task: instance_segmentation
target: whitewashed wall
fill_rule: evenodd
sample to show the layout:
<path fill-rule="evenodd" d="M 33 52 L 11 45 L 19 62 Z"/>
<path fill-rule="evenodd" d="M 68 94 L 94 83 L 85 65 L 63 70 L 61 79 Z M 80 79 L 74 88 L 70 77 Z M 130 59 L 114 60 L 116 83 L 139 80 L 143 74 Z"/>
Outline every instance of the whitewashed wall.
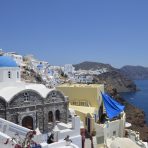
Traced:
<path fill-rule="evenodd" d="M 14 67 L 15 68 L 9 67 L 11 68 L 3 67 L 5 68 L 0 68 L 0 82 L 15 82 L 13 81 L 17 82 L 15 81 L 20 81 L 20 68 Z M 11 73 L 11 78 L 8 78 L 8 74 L 9 70 Z M 17 71 L 19 73 L 19 77 L 17 77 Z"/>

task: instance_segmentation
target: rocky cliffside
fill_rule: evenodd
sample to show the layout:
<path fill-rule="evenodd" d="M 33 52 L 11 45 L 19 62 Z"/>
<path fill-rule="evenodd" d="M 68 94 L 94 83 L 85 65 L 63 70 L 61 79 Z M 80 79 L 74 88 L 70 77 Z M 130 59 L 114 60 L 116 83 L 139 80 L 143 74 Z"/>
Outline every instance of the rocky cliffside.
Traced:
<path fill-rule="evenodd" d="M 93 75 L 94 79 L 94 83 L 101 83 L 105 84 L 105 86 L 106 90 L 110 90 L 109 91 L 113 89 L 114 88 L 119 92 L 124 92 L 135 91 L 137 90 L 136 86 L 133 81 L 129 79 L 126 75 L 122 74 L 119 69 L 117 69 L 108 64 L 99 63 L 93 62 L 85 62 L 78 64 L 74 65 L 75 69 L 78 70 L 98 70 L 104 68 L 107 70 L 107 71 L 101 74 L 97 75 Z"/>
<path fill-rule="evenodd" d="M 107 91 L 109 91 L 114 88 L 119 92 L 124 92 L 135 91 L 137 90 L 136 86 L 133 81 L 124 76 L 120 73 L 117 71 L 109 71 L 111 72 L 107 72 L 97 76 L 95 74 L 94 78 L 94 82 L 97 83 L 101 83 L 105 84 L 105 87 Z"/>
<path fill-rule="evenodd" d="M 131 128 L 129 128 L 135 131 L 138 131 L 140 134 L 140 138 L 144 141 L 148 142 L 148 127 L 146 123 L 144 111 L 140 110 L 140 109 L 132 105 L 127 102 L 122 98 L 121 98 L 119 94 L 117 94 L 114 90 L 113 92 L 112 90 L 111 95 L 115 96 L 113 97 L 116 98 L 117 101 L 124 105 L 125 105 L 126 119 L 126 121 L 132 124 Z"/>
<path fill-rule="evenodd" d="M 120 72 L 128 77 L 133 80 L 146 79 L 148 79 L 148 68 L 147 67 L 137 66 L 125 66 L 121 68 L 120 71 Z"/>
<path fill-rule="evenodd" d="M 27 68 L 23 68 L 21 71 L 21 77 L 22 81 L 24 81 L 30 83 L 39 83 L 44 84 L 44 82 L 39 74 L 38 74 L 34 71 Z"/>
<path fill-rule="evenodd" d="M 144 111 L 143 111 L 132 105 L 127 103 L 127 102 L 124 103 L 126 107 L 125 113 L 126 111 L 126 118 L 127 122 L 131 123 L 132 125 L 131 129 L 139 132 L 140 134 L 140 136 L 143 141 L 147 141 L 148 143 L 148 126 L 146 124 Z"/>

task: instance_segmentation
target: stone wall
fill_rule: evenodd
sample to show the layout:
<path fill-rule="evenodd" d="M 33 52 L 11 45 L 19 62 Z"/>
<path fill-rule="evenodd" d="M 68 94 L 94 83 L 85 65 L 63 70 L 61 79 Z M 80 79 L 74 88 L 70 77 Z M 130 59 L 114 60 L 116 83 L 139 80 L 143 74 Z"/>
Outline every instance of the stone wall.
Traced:
<path fill-rule="evenodd" d="M 6 112 L 6 110 L 5 112 L 6 108 L 6 103 L 4 99 L 2 98 L 0 98 L 0 118 L 4 118 L 5 120 Z"/>
<path fill-rule="evenodd" d="M 6 106 L 5 108 L 5 103 L 1 98 L 0 101 L 0 117 L 5 118 L 6 115 L 6 120 L 13 122 L 17 124 L 22 125 L 22 120 L 26 117 L 28 116 L 32 118 L 33 124 L 33 129 L 39 128 L 41 132 L 46 132 L 51 131 L 56 123 L 57 122 L 62 122 L 67 123 L 68 115 L 68 102 L 67 98 L 65 98 L 63 94 L 59 91 L 54 90 L 50 92 L 49 93 L 46 98 L 42 98 L 39 94 L 39 93 L 32 90 L 27 90 L 20 92 L 14 96 Z M 51 111 L 53 115 L 53 121 L 49 123 L 49 114 L 47 114 Z M 56 121 L 57 115 L 56 113 L 57 109 L 59 113 L 58 118 L 59 116 L 59 121 Z"/>

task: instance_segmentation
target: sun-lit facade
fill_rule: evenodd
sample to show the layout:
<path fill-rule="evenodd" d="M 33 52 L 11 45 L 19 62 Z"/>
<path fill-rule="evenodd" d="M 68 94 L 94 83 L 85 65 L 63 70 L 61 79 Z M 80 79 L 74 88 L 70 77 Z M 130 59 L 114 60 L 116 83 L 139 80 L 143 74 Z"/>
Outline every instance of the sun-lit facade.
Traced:
<path fill-rule="evenodd" d="M 102 84 L 68 84 L 65 84 L 58 86 L 57 89 L 63 92 L 65 96 L 68 96 L 69 98 L 70 108 L 74 109 L 76 114 L 80 117 L 83 122 L 86 129 L 91 133 L 94 129 L 94 123 L 98 121 L 100 117 L 103 112 L 103 104 L 102 99 L 101 92 L 104 92 L 104 85 Z"/>

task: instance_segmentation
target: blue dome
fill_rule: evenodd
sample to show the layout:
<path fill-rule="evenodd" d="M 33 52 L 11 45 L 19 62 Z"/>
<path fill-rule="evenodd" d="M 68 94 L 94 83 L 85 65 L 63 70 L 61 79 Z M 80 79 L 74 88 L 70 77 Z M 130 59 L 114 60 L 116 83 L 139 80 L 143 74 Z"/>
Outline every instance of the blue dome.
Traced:
<path fill-rule="evenodd" d="M 0 67 L 18 67 L 17 62 L 16 64 L 15 60 L 12 60 L 14 59 L 8 56 L 0 56 Z"/>
<path fill-rule="evenodd" d="M 37 68 L 43 68 L 43 66 L 44 65 L 41 64 L 37 65 Z"/>

